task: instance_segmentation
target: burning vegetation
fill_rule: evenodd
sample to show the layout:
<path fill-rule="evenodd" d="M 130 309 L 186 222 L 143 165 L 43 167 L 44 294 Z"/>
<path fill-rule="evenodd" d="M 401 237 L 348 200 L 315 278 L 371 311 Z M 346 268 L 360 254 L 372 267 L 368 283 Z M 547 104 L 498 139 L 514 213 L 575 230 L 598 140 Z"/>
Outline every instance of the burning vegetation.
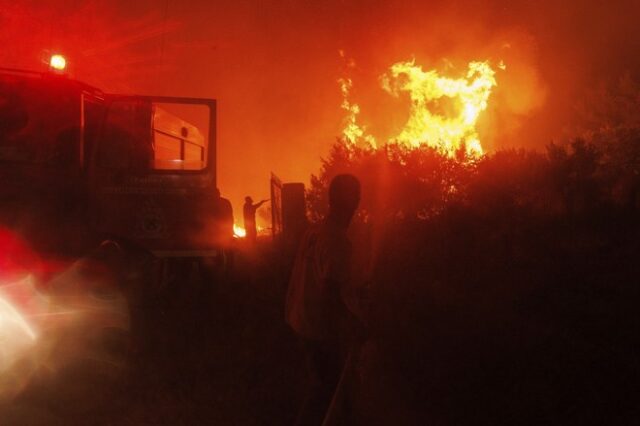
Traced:
<path fill-rule="evenodd" d="M 213 26 L 203 15 L 211 9 L 207 2 L 158 11 L 137 20 L 101 13 L 103 2 L 89 2 L 94 22 L 80 9 L 59 25 L 60 41 L 83 51 L 67 64 L 61 56 L 47 65 L 60 72 L 66 68 L 117 88 L 142 87 L 152 92 L 220 93 L 225 103 L 221 113 L 221 155 L 210 158 L 220 164 L 222 190 L 231 181 L 233 199 L 256 189 L 267 168 L 297 173 L 296 180 L 317 166 L 318 145 L 304 144 L 341 132 L 306 193 L 311 222 L 320 222 L 327 214 L 327 188 L 334 175 L 354 173 L 362 184 L 361 207 L 349 232 L 355 249 L 353 286 L 368 296 L 367 345 L 358 355 L 357 424 L 634 424 L 639 415 L 635 393 L 640 376 L 634 348 L 640 347 L 637 312 L 640 241 L 640 88 L 630 53 L 617 45 L 636 43 L 637 14 L 600 20 L 593 16 L 610 16 L 611 7 L 558 4 L 568 18 L 553 17 L 551 6 L 535 7 L 539 22 L 526 31 L 467 29 L 462 18 L 431 12 L 434 21 L 400 19 L 377 39 L 350 42 L 365 52 L 371 90 L 397 108 L 388 119 L 388 104 L 369 115 L 370 98 L 359 99 L 357 91 L 368 82 L 352 72 L 353 60 L 339 82 L 341 102 L 325 93 L 337 94 L 328 52 L 334 52 L 344 34 L 317 50 L 329 31 L 309 31 L 322 11 L 313 8 L 288 15 L 276 4 L 255 15 L 268 37 L 217 12 Z M 125 245 L 117 266 L 92 257 L 66 262 L 37 287 L 38 268 L 26 268 L 19 277 L 2 277 L 17 249 L 0 241 L 0 419 L 40 408 L 62 423 L 77 424 L 94 417 L 97 424 L 219 424 L 291 423 L 300 398 L 302 367 L 292 336 L 281 320 L 290 257 L 267 237 L 251 246 L 251 227 L 232 226 L 238 250 L 229 269 L 213 269 L 223 256 L 194 258 L 192 249 L 157 255 Z M 30 7 L 5 4 L 0 39 L 17 49 L 5 49 L 2 58 L 30 57 L 43 34 L 29 41 L 28 30 L 52 33 Z M 188 214 L 167 219 L 154 202 L 124 209 L 123 224 L 133 224 L 132 215 L 141 215 L 136 230 L 157 239 L 171 222 L 205 235 L 194 219 L 195 210 L 181 203 L 187 190 L 165 184 L 176 197 L 165 212 L 176 212 L 182 206 Z M 56 220 L 73 214 L 66 199 L 53 196 L 48 170 L 33 204 L 23 203 L 29 211 L 44 211 Z M 592 52 L 611 50 L 612 39 L 630 69 L 613 88 L 608 86 L 622 66 Z M 4 185 L 2 218 L 23 218 L 6 203 L 25 191 L 24 184 Z M 102 208 L 75 210 L 110 217 L 106 194 L 121 195 L 130 190 L 111 186 L 97 196 Z M 57 229 L 69 240 L 84 232 L 70 232 L 54 221 L 33 228 L 38 236 Z M 25 160 L 21 150 L 2 148 L 2 161 Z M 63 96 L 53 107 L 41 108 L 44 118 L 56 122 Z M 451 36 L 455 48 L 437 46 L 453 25 L 464 29 Z M 450 54 L 462 62 L 441 65 L 423 58 Z M 30 137 L 23 140 L 53 149 L 59 141 Z M 353 22 L 375 23 L 353 5 Z M 162 183 L 137 173 L 128 181 L 143 184 Z M 361 2 L 373 15 L 388 16 L 389 10 Z M 0 130 L 21 122 L 19 115 L 8 115 Z M 328 1 L 326 22 L 336 22 L 336 9 Z M 150 191 L 131 191 L 132 199 L 142 200 Z M 197 193 L 209 201 L 214 185 Z M 309 87 L 320 87 L 324 96 L 310 96 Z M 40 208 L 39 201 L 53 201 L 51 211 Z M 469 8 L 476 23 L 485 12 Z M 392 6 L 412 7 L 422 2 L 398 2 Z M 414 48 L 418 59 L 394 62 L 409 55 Z M 510 5 L 528 19 L 527 8 Z M 484 49 L 474 38 L 491 40 Z M 165 237 L 175 243 L 181 231 Z M 530 145 L 538 150 L 505 148 Z M 584 87 L 597 87 L 589 98 Z M 111 181 L 124 181 L 119 170 Z M 12 223 L 41 225 L 31 220 Z M 237 16 L 247 15 L 244 3 Z"/>
<path fill-rule="evenodd" d="M 425 70 L 413 60 L 393 64 L 386 73 L 380 77 L 380 87 L 390 95 L 396 97 L 406 94 L 410 102 L 410 110 L 408 120 L 396 135 L 390 138 L 389 142 L 415 148 L 424 145 L 434 148 L 438 151 L 453 157 L 460 149 L 470 156 L 479 156 L 484 153 L 476 128 L 476 123 L 481 112 L 485 110 L 492 90 L 497 84 L 494 70 L 488 62 L 469 62 L 467 74 L 458 78 L 447 77 L 434 70 Z M 339 82 L 343 100 L 341 107 L 347 113 L 342 134 L 345 140 L 354 143 L 364 143 L 375 148 L 377 145 L 375 137 L 367 132 L 366 127 L 357 123 L 361 107 L 349 98 L 354 83 L 348 78 L 340 78 Z M 499 67 L 503 70 L 507 68 L 501 61 Z"/>
<path fill-rule="evenodd" d="M 333 176 L 349 171 L 362 180 L 362 208 L 351 231 L 360 256 L 355 262 L 356 281 L 372 292 L 370 324 L 380 362 L 396 371 L 401 402 L 384 401 L 388 424 L 402 414 L 445 424 L 508 424 L 514 418 L 521 424 L 600 424 L 617 417 L 619 425 L 634 416 L 635 402 L 626 390 L 638 381 L 638 372 L 629 354 L 638 342 L 636 311 L 639 244 L 640 179 L 640 129 L 627 129 L 603 141 L 575 140 L 566 146 L 550 144 L 544 152 L 504 150 L 477 157 L 452 157 L 429 146 L 409 147 L 393 143 L 380 149 L 362 148 L 343 141 L 336 143 L 318 175 L 312 178 L 309 200 L 313 218 L 320 221 L 326 214 L 326 187 Z M 386 370 L 378 365 L 364 378 L 363 389 L 376 389 Z M 416 417 L 396 411 L 401 403 L 411 407 Z"/>
<path fill-rule="evenodd" d="M 631 321 L 636 310 L 639 245 L 640 177 L 640 128 L 636 117 L 627 113 L 638 109 L 638 87 L 628 75 L 616 86 L 604 89 L 582 109 L 590 124 L 567 143 L 549 143 L 544 150 L 504 149 L 491 152 L 469 149 L 468 141 L 480 141 L 474 125 L 497 82 L 494 71 L 485 63 L 472 65 L 465 81 L 442 78 L 434 71 L 425 72 L 413 63 L 399 63 L 382 79 L 389 93 L 408 93 L 412 101 L 410 119 L 392 143 L 377 145 L 364 143 L 367 132 L 344 132 L 325 159 L 318 175 L 312 176 L 308 198 L 312 219 L 319 222 L 326 215 L 326 189 L 333 176 L 348 172 L 359 176 L 363 190 L 361 208 L 351 232 L 361 256 L 355 260 L 358 282 L 372 293 L 370 320 L 378 357 L 398 373 L 403 402 L 422 414 L 416 416 L 443 424 L 508 424 L 513 418 L 522 424 L 573 424 L 624 423 L 638 412 L 626 389 L 638 382 L 638 372 L 631 359 L 632 347 L 638 344 L 637 322 Z M 474 92 L 468 108 L 462 100 L 447 116 L 429 97 L 440 84 Z M 376 387 L 379 376 L 371 372 L 363 387 Z M 397 411 L 386 418 L 389 423 L 399 415 Z M 458 136 L 445 140 L 442 134 Z"/>

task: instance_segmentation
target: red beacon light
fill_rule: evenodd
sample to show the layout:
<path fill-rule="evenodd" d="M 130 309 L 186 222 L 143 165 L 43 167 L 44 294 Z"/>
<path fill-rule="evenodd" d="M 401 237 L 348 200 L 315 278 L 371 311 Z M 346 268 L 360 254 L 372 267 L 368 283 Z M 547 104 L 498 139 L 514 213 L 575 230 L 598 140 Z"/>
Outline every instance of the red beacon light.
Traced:
<path fill-rule="evenodd" d="M 59 54 L 55 54 L 51 56 L 49 64 L 51 70 L 57 72 L 63 72 L 66 68 L 66 61 L 65 57 Z"/>

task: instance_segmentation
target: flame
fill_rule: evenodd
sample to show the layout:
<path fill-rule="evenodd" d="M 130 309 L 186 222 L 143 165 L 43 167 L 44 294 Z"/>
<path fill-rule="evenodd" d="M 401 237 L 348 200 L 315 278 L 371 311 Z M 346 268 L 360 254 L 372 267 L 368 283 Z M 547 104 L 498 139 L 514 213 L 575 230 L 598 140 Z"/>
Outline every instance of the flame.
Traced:
<path fill-rule="evenodd" d="M 460 78 L 453 78 L 440 75 L 436 70 L 425 71 L 412 60 L 393 64 L 387 73 L 381 76 L 380 81 L 382 89 L 393 96 L 399 97 L 401 93 L 408 93 L 411 102 L 409 118 L 404 126 L 396 136 L 391 138 L 392 142 L 401 143 L 411 147 L 416 147 L 425 144 L 435 148 L 448 155 L 453 156 L 463 147 L 467 155 L 475 157 L 482 155 L 483 149 L 476 130 L 476 124 L 481 112 L 487 108 L 487 102 L 492 90 L 496 85 L 495 72 L 487 62 L 469 62 L 467 74 Z M 342 134 L 343 138 L 352 143 L 365 142 L 375 148 L 377 139 L 366 132 L 366 128 L 358 123 L 360 107 L 350 99 L 353 84 L 351 78 L 342 78 L 338 80 L 343 100 L 341 106 L 347 113 Z M 497 66 L 503 71 L 507 67 L 501 60 Z"/>
<path fill-rule="evenodd" d="M 349 78 L 340 78 L 338 81 L 343 99 L 341 106 L 341 108 L 347 112 L 345 123 L 342 133 L 344 139 L 352 143 L 363 141 L 373 147 L 376 147 L 376 142 L 374 137 L 366 133 L 364 126 L 359 125 L 357 118 L 360 112 L 360 108 L 358 104 L 354 103 L 350 100 L 350 93 L 353 86 L 352 80 Z"/>
<path fill-rule="evenodd" d="M 236 224 L 235 223 L 233 227 L 234 237 L 237 238 L 245 238 L 246 236 L 246 230 L 242 227 Z"/>
<path fill-rule="evenodd" d="M 416 147 L 425 143 L 453 157 L 459 149 L 464 146 L 467 154 L 473 156 L 480 156 L 483 151 L 475 126 L 480 113 L 487 108 L 487 101 L 493 87 L 496 86 L 495 73 L 487 62 L 470 62 L 465 77 L 455 79 L 442 76 L 435 70 L 425 71 L 413 61 L 393 63 L 389 72 L 381 77 L 382 88 L 392 95 L 397 97 L 403 92 L 408 93 L 411 101 L 410 116 L 405 126 L 393 140 L 406 145 Z M 444 108 L 447 104 L 445 98 L 451 99 L 448 109 Z M 431 110 L 439 108 L 437 113 Z"/>
<path fill-rule="evenodd" d="M 234 238 L 245 238 L 247 233 L 245 228 L 240 226 L 236 224 L 234 224 L 233 230 L 234 234 Z M 265 235 L 269 232 L 269 228 L 264 227 L 259 225 L 256 225 L 256 230 L 258 235 Z"/>

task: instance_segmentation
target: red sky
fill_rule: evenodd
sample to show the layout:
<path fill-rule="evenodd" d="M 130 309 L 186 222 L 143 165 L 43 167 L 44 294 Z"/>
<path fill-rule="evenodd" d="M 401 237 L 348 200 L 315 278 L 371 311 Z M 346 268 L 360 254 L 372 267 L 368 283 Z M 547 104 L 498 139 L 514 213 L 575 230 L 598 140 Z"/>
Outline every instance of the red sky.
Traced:
<path fill-rule="evenodd" d="M 615 80 L 626 72 L 640 81 L 639 1 L 627 0 L 612 2 L 502 1 L 334 0 L 232 1 L 195 0 L 65 0 L 0 1 L 0 65 L 37 69 L 45 49 L 59 50 L 69 57 L 72 75 L 106 91 L 218 98 L 218 179 L 221 192 L 232 200 L 238 217 L 243 196 L 267 197 L 270 171 L 287 181 L 307 181 L 340 132 L 344 115 L 337 80 L 348 72 L 354 83 L 353 97 L 362 107 L 362 121 L 381 134 L 402 122 L 402 107 L 388 99 L 379 88 L 378 78 L 392 63 L 413 58 L 426 68 L 443 68 L 446 59 L 455 67 L 449 72 L 461 74 L 470 60 L 505 61 L 508 70 L 497 74 L 498 85 L 478 125 L 485 149 L 515 146 L 542 147 L 550 141 L 570 137 L 577 104 L 596 85 Z M 343 50 L 356 66 L 348 71 L 337 51 Z"/>

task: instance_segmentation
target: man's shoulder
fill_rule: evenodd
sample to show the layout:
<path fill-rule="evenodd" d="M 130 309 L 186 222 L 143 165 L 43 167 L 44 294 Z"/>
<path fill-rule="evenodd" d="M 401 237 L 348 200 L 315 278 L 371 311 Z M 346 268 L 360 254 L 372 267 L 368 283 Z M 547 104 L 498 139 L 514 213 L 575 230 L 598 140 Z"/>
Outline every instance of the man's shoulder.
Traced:
<path fill-rule="evenodd" d="M 346 231 L 329 225 L 323 224 L 318 227 L 316 231 L 317 238 L 326 248 L 332 252 L 337 252 L 338 254 L 347 252 L 351 250 L 351 243 L 347 235 Z"/>

